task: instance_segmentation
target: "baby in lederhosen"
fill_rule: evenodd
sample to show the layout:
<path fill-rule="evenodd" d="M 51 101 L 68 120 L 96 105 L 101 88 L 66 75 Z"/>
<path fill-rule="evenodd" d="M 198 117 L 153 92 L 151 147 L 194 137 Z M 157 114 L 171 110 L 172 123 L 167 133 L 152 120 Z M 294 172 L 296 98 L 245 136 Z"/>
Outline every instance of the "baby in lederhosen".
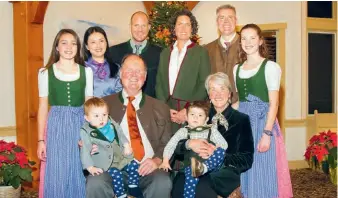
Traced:
<path fill-rule="evenodd" d="M 187 109 L 187 119 L 188 125 L 179 129 L 169 141 L 164 149 L 163 157 L 163 161 L 160 167 L 166 171 L 171 170 L 170 163 L 169 161 L 172 156 L 179 141 L 183 139 L 205 139 L 212 143 L 216 145 L 217 148 L 214 152 L 209 158 L 205 160 L 200 157 L 192 151 L 190 151 L 184 156 L 186 168 L 184 169 L 185 173 L 184 196 L 186 198 L 195 196 L 195 190 L 199 179 L 198 177 L 217 168 L 223 161 L 225 156 L 225 151 L 228 146 L 226 141 L 214 125 L 207 125 L 209 108 L 210 108 L 210 104 L 206 102 L 195 102 L 191 103 Z"/>

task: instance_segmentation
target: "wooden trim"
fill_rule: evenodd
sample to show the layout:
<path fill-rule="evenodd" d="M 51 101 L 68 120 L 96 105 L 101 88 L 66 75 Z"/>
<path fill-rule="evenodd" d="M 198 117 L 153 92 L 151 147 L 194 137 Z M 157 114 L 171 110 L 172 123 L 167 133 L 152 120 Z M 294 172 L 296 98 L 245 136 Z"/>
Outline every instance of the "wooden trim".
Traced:
<path fill-rule="evenodd" d="M 302 118 L 306 118 L 308 114 L 308 49 L 308 38 L 307 23 L 306 18 L 307 20 L 307 2 L 302 0 L 301 5 L 301 116 Z"/>
<path fill-rule="evenodd" d="M 321 31 L 336 32 L 337 30 L 337 20 L 335 19 L 330 19 L 314 18 L 308 17 L 306 21 L 307 23 L 307 29 L 310 31 Z"/>
<path fill-rule="evenodd" d="M 298 169 L 305 168 L 309 168 L 309 167 L 308 163 L 304 160 L 294 160 L 292 161 L 288 161 L 289 169 Z"/>
<path fill-rule="evenodd" d="M 15 86 L 15 97 L 16 131 L 17 143 L 24 147 L 27 151 L 27 154 L 30 160 L 39 161 L 36 154 L 37 147 L 36 143 L 38 139 L 37 134 L 38 91 L 37 73 L 39 68 L 43 65 L 43 19 L 46 9 L 47 3 L 35 1 L 27 2 L 22 1 L 18 3 L 13 3 L 13 22 L 14 44 L 14 64 Z M 33 180 L 36 181 L 39 177 L 39 171 L 33 171 Z"/>
<path fill-rule="evenodd" d="M 40 1 L 36 4 L 32 4 L 35 6 L 35 14 L 34 12 L 33 17 L 31 21 L 31 22 L 37 24 L 43 24 L 44 20 L 45 13 L 48 5 L 48 1 Z"/>
<path fill-rule="evenodd" d="M 187 2 L 187 6 L 190 11 L 192 11 L 199 2 L 200 1 L 187 1 L 186 4 Z"/>
<path fill-rule="evenodd" d="M 305 119 L 287 119 L 289 120 L 285 120 L 284 124 L 285 128 L 290 127 L 306 127 L 307 125 L 307 120 Z"/>
<path fill-rule="evenodd" d="M 149 14 L 152 8 L 155 4 L 155 2 L 153 1 L 143 1 L 144 6 L 148 14 Z"/>
<path fill-rule="evenodd" d="M 0 136 L 3 137 L 12 136 L 16 136 L 16 127 L 14 126 L 10 126 L 6 127 L 0 127 Z"/>

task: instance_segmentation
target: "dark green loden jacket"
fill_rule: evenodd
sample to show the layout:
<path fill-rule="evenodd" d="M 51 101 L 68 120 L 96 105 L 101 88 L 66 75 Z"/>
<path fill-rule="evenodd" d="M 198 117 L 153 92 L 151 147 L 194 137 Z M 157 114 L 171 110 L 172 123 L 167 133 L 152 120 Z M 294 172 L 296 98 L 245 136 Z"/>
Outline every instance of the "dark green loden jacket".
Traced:
<path fill-rule="evenodd" d="M 172 47 L 164 49 L 160 56 L 160 61 L 157 74 L 156 83 L 156 98 L 165 102 L 169 105 L 170 108 L 178 110 L 182 109 L 186 104 L 188 102 L 199 101 L 207 99 L 207 93 L 205 89 L 204 85 L 206 78 L 210 73 L 210 65 L 209 56 L 207 50 L 197 44 L 193 43 L 188 46 L 187 51 L 181 65 L 177 78 L 174 90 L 172 95 L 170 95 L 169 88 L 169 64 Z M 182 101 L 181 106 L 176 101 Z M 175 101 L 169 102 L 170 99 L 174 99 Z M 177 108 L 179 106 L 181 107 Z"/>

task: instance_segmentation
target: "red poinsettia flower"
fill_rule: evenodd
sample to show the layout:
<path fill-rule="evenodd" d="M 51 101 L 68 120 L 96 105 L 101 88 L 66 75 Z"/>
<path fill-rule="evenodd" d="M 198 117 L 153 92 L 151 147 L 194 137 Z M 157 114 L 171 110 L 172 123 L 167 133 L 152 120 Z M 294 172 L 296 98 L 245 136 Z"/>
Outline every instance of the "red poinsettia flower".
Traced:
<path fill-rule="evenodd" d="M 20 166 L 20 167 L 24 168 L 26 164 L 27 165 L 28 164 L 28 160 L 24 152 L 17 152 L 19 153 L 15 153 L 16 158 Z"/>

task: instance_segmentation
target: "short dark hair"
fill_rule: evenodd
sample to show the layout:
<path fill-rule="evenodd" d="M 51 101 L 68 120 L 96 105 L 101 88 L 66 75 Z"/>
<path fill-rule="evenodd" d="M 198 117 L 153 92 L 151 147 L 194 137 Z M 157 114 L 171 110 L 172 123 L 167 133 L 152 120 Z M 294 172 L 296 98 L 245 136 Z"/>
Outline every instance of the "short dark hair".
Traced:
<path fill-rule="evenodd" d="M 210 107 L 210 103 L 206 101 L 197 101 L 190 103 L 190 104 L 187 108 L 187 113 L 189 112 L 191 108 L 198 108 L 202 109 L 205 113 L 206 116 L 210 115 L 209 114 Z"/>
<path fill-rule="evenodd" d="M 171 34 L 171 39 L 173 42 L 176 38 L 175 29 L 176 22 L 178 17 L 182 16 L 186 16 L 190 18 L 191 25 L 192 29 L 192 33 L 191 34 L 192 36 L 197 34 L 198 30 L 198 23 L 195 16 L 187 9 L 183 9 L 183 10 L 177 12 L 170 18 L 169 23 L 169 29 Z"/>

